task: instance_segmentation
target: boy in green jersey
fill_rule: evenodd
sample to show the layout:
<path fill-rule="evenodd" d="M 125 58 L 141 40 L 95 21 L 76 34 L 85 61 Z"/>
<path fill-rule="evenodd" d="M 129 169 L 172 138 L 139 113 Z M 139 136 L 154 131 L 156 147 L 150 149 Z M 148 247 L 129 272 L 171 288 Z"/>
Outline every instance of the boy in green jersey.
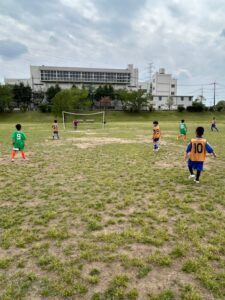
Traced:
<path fill-rule="evenodd" d="M 21 151 L 21 155 L 23 159 L 26 159 L 24 150 L 26 137 L 24 133 L 21 130 L 22 127 L 21 124 L 18 124 L 14 127 L 16 127 L 16 129 L 12 134 L 11 136 L 12 140 L 13 148 L 11 156 L 11 161 L 14 162 L 14 157 L 15 159 L 16 153 L 17 151 Z"/>
<path fill-rule="evenodd" d="M 185 123 L 185 120 L 181 120 L 180 124 L 179 125 L 179 130 L 180 134 L 178 135 L 177 140 L 180 140 L 178 139 L 183 138 L 185 141 L 187 137 L 186 133 L 187 135 L 187 127 Z"/>

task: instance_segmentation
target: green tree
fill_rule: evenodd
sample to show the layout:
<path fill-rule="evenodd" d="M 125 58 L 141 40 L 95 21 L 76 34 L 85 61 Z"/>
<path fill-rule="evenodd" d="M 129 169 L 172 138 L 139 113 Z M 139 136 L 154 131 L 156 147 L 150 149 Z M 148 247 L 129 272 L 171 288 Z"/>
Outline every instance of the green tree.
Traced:
<path fill-rule="evenodd" d="M 129 102 L 130 102 L 132 97 L 131 93 L 124 89 L 119 90 L 117 92 L 117 96 L 118 100 L 120 100 L 122 104 L 122 107 L 124 111 L 128 110 Z"/>
<path fill-rule="evenodd" d="M 7 85 L 0 85 L 0 112 L 4 112 L 6 110 L 11 108 L 13 98 L 12 89 Z"/>
<path fill-rule="evenodd" d="M 192 106 L 188 106 L 187 109 L 187 111 L 192 112 L 203 112 L 205 109 L 205 105 L 201 102 L 197 101 L 199 100 L 197 98 L 194 102 L 193 100 Z"/>
<path fill-rule="evenodd" d="M 46 94 L 47 100 L 50 104 L 52 100 L 58 92 L 62 91 L 61 90 L 60 86 L 57 84 L 54 86 L 52 86 L 47 89 Z"/>
<path fill-rule="evenodd" d="M 62 111 L 69 111 L 82 110 L 87 108 L 90 107 L 90 101 L 88 98 L 88 91 L 84 89 L 72 88 L 71 89 L 59 91 L 52 100 L 53 104 L 53 106 L 52 110 L 55 115 L 61 115 Z"/>
<path fill-rule="evenodd" d="M 115 93 L 114 89 L 112 85 L 108 85 L 108 95 L 105 95 L 111 98 L 109 99 L 114 100 L 115 98 Z"/>
<path fill-rule="evenodd" d="M 172 107 L 174 103 L 174 100 L 172 96 L 169 96 L 167 100 L 166 104 L 169 110 L 171 110 Z"/>
<path fill-rule="evenodd" d="M 145 91 L 142 90 L 134 91 L 120 90 L 117 92 L 117 96 L 119 100 L 120 100 L 122 104 L 123 110 L 127 110 L 135 112 L 138 112 L 145 108 L 149 108 L 147 107 L 149 106 L 147 97 Z"/>
<path fill-rule="evenodd" d="M 94 97 L 96 101 L 100 101 L 101 98 L 104 97 L 104 92 L 105 94 L 104 89 L 101 85 L 95 90 L 94 95 Z"/>
<path fill-rule="evenodd" d="M 185 111 L 185 107 L 182 105 L 178 105 L 177 110 L 178 112 L 182 112 Z"/>
<path fill-rule="evenodd" d="M 20 85 L 15 84 L 12 89 L 13 93 L 13 99 L 17 106 L 18 107 L 23 110 L 27 110 L 30 103 L 31 103 L 32 93 L 31 87 L 27 85 L 25 87 L 23 83 L 18 84 Z"/>
<path fill-rule="evenodd" d="M 115 98 L 115 92 L 113 87 L 111 86 L 113 85 L 104 85 L 102 88 L 101 84 L 95 91 L 94 97 L 95 95 L 95 100 L 99 101 L 104 97 L 108 97 L 112 100 L 116 99 Z"/>
<path fill-rule="evenodd" d="M 71 111 L 72 107 L 72 103 L 71 94 L 70 90 L 63 90 L 59 92 L 58 92 L 52 100 L 53 105 L 52 110 L 55 115 L 59 115 L 63 112 L 61 111 Z"/>
<path fill-rule="evenodd" d="M 94 107 L 94 97 L 95 95 L 94 88 L 91 84 L 89 85 L 87 91 L 88 89 L 88 97 L 91 104 L 91 109 L 95 108 Z"/>
<path fill-rule="evenodd" d="M 89 108 L 91 104 L 89 97 L 89 91 L 85 89 L 73 88 L 69 91 L 71 91 L 72 101 L 72 109 L 75 110 L 83 110 Z"/>
<path fill-rule="evenodd" d="M 225 111 L 225 101 L 223 100 L 219 101 L 216 105 L 216 110 L 219 111 Z"/>

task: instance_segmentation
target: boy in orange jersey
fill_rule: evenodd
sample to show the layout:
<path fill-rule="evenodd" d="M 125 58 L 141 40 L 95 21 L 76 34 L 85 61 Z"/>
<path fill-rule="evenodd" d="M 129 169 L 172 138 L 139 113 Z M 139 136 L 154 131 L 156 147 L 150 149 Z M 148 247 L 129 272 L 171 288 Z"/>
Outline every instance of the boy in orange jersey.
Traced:
<path fill-rule="evenodd" d="M 212 153 L 215 158 L 217 156 L 214 152 L 213 148 L 208 144 L 206 139 L 203 138 L 204 131 L 204 127 L 198 127 L 196 130 L 196 138 L 191 139 L 191 141 L 187 147 L 185 155 L 185 162 L 189 156 L 188 165 L 188 166 L 190 173 L 189 179 L 194 179 L 195 183 L 199 183 L 199 180 L 200 176 L 202 170 L 203 172 L 203 166 L 206 156 L 206 152 L 211 153 Z M 196 177 L 193 171 L 193 169 L 197 170 Z"/>
<path fill-rule="evenodd" d="M 152 138 L 153 142 L 153 149 L 154 151 L 158 151 L 159 149 L 159 142 L 161 134 L 161 133 L 158 121 L 154 121 L 153 124 L 153 134 Z"/>

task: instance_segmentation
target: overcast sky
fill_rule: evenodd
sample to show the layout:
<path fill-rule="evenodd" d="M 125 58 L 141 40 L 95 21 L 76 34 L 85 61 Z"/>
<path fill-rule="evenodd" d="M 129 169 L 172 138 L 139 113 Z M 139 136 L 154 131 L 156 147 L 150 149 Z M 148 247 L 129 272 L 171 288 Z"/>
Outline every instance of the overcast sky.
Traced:
<path fill-rule="evenodd" d="M 202 83 L 204 95 L 208 97 L 208 104 L 212 103 L 213 95 L 213 81 L 218 82 L 216 92 L 217 100 L 225 99 L 225 0 L 219 0 L 128 0 L 0 0 L 0 82 L 4 82 L 4 78 L 29 78 L 29 65 L 38 65 L 125 68 L 130 62 L 139 68 L 139 79 L 143 81 L 149 78 L 148 64 L 153 62 L 156 70 L 162 66 L 178 80 L 179 94 L 195 95 L 200 94 Z"/>

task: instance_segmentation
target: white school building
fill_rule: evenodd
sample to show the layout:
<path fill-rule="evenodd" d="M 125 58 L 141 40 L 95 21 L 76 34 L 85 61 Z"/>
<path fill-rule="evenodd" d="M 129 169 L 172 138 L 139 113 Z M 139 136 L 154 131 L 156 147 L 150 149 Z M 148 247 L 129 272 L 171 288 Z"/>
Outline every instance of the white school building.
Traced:
<path fill-rule="evenodd" d="M 30 85 L 33 91 L 47 91 L 48 88 L 57 84 L 62 88 L 60 89 L 66 89 L 71 88 L 74 84 L 78 87 L 87 86 L 92 86 L 96 88 L 101 85 L 110 84 L 116 89 L 138 89 L 138 69 L 134 68 L 133 64 L 129 64 L 126 69 L 114 69 L 92 68 L 66 67 L 44 66 L 30 66 L 30 79 L 13 79 L 5 78 L 5 84 L 18 84 L 21 82 Z"/>
<path fill-rule="evenodd" d="M 154 74 L 152 80 L 152 93 L 153 99 L 152 103 L 155 110 L 175 110 L 179 107 L 177 106 L 182 106 L 187 109 L 187 106 L 191 106 L 193 101 L 193 96 L 189 95 L 177 95 L 177 79 L 173 78 L 172 74 L 167 74 L 164 68 L 160 68 L 159 71 Z"/>

